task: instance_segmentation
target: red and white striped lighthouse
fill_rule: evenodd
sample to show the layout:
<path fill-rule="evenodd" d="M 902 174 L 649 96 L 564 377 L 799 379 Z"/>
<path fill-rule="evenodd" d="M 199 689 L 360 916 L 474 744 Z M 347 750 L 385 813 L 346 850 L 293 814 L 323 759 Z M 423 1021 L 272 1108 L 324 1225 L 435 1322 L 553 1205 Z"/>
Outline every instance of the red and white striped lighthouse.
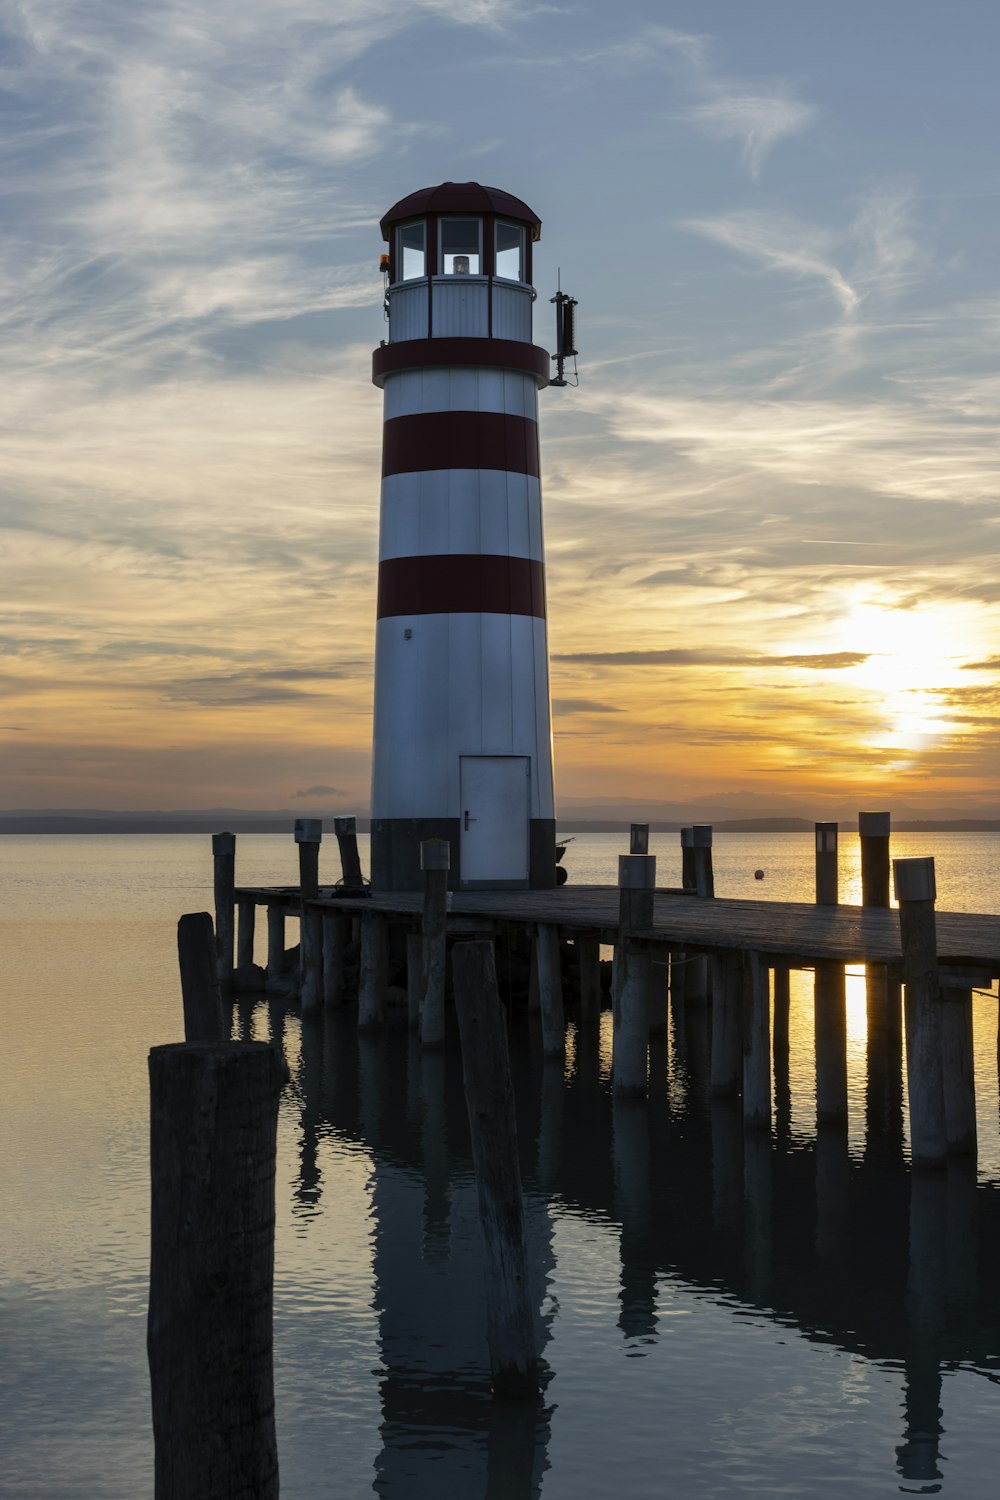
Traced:
<path fill-rule="evenodd" d="M 388 245 L 388 339 L 373 355 L 373 379 L 385 392 L 375 679 L 372 809 L 372 881 L 376 889 L 416 889 L 421 885 L 419 846 L 424 838 L 448 838 L 454 886 L 545 888 L 557 883 L 536 391 L 549 383 L 549 354 L 532 341 L 531 251 L 541 223 L 525 203 L 505 192 L 475 183 L 446 183 L 408 195 L 386 214 L 380 226 Z"/>

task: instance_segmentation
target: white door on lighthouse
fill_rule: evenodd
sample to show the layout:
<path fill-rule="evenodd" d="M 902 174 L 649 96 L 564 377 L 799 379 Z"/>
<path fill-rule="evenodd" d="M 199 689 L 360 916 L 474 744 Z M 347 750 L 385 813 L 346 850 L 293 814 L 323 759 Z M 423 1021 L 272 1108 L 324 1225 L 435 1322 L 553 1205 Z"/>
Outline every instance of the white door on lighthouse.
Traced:
<path fill-rule="evenodd" d="M 509 756 L 461 756 L 460 761 L 461 802 L 460 853 L 462 884 L 526 884 L 529 877 L 529 757 Z"/>

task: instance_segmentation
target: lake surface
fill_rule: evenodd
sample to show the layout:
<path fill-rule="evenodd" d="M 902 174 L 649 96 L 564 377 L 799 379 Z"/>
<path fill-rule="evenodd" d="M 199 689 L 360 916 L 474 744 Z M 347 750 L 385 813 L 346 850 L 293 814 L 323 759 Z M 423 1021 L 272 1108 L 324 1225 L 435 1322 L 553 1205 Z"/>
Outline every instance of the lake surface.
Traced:
<path fill-rule="evenodd" d="M 234 1032 L 281 1042 L 292 1070 L 279 1116 L 275 1328 L 279 1450 L 285 1500 L 381 1495 L 396 1500 L 603 1500 L 607 1496 L 880 1496 L 921 1492 L 975 1500 L 995 1490 L 1000 1384 L 1000 1174 L 996 994 L 974 1000 L 980 1159 L 910 1182 L 901 1096 L 873 1107 L 866 1071 L 864 975 L 848 978 L 850 1114 L 848 1131 L 815 1135 L 810 974 L 793 975 L 790 1062 L 776 1084 L 772 1139 L 744 1142 L 736 1110 L 706 1099 L 707 1017 L 691 1011 L 653 1046 L 649 1107 L 615 1107 L 609 1091 L 610 1015 L 597 1038 L 570 1029 L 566 1066 L 545 1064 L 528 1018 L 518 1016 L 512 1039 L 522 1170 L 548 1381 L 539 1409 L 509 1412 L 489 1401 L 477 1216 L 457 1047 L 423 1058 L 404 1033 L 358 1039 L 349 1013 L 303 1026 L 295 1008 L 259 997 L 234 1007 Z M 153 1492 L 144 1319 L 148 1268 L 148 1048 L 182 1034 L 174 936 L 178 914 L 211 906 L 211 854 L 204 836 L 0 837 L 0 890 L 6 1066 L 1 1100 L 0 1494 L 13 1500 L 140 1500 Z M 811 835 L 716 835 L 718 894 L 811 900 L 814 856 Z M 1000 837 L 895 835 L 894 854 L 935 854 L 940 908 L 1000 911 Z M 236 874 L 243 883 L 295 882 L 292 838 L 241 835 Z M 614 882 L 622 836 L 579 835 L 565 855 L 573 881 Z M 653 836 L 661 884 L 680 883 L 676 835 Z M 842 835 L 842 901 L 859 900 L 856 839 Z"/>

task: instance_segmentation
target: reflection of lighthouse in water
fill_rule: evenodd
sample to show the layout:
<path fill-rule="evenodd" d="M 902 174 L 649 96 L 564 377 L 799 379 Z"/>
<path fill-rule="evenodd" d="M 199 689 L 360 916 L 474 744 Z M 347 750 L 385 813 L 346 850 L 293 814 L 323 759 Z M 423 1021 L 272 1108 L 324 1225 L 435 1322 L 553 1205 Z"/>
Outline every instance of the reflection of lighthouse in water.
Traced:
<path fill-rule="evenodd" d="M 555 837 L 536 390 L 549 383 L 549 354 L 532 344 L 531 249 L 541 230 L 537 216 L 519 198 L 475 183 L 447 183 L 411 194 L 388 211 L 380 226 L 388 244 L 388 341 L 374 352 L 373 379 L 385 392 L 375 684 L 372 807 L 372 877 L 377 889 L 415 889 L 421 884 L 419 846 L 426 837 L 448 838 L 454 884 L 546 888 L 555 884 Z"/>

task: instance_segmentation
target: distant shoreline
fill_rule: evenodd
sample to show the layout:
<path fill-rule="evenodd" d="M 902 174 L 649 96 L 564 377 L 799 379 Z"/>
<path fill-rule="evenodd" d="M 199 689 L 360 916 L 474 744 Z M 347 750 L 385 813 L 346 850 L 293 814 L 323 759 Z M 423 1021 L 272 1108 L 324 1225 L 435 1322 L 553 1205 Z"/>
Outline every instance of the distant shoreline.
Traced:
<path fill-rule="evenodd" d="M 29 813 L 0 815 L 0 834 L 43 835 L 92 834 L 208 834 L 225 830 L 249 834 L 270 833 L 291 835 L 295 815 L 211 814 L 206 815 L 184 814 L 104 814 L 86 815 Z M 711 824 L 715 833 L 812 833 L 815 823 L 805 818 L 776 817 L 717 820 Z M 980 834 L 1000 832 L 1000 819 L 908 819 L 893 821 L 892 832 L 964 832 Z M 566 837 L 573 833 L 623 832 L 629 825 L 629 819 L 577 819 L 570 817 L 559 821 L 559 836 Z M 689 824 L 676 820 L 653 820 L 649 824 L 652 833 L 675 832 Z M 838 825 L 844 833 L 857 832 L 857 821 L 845 820 Z M 369 818 L 358 817 L 358 832 L 369 832 Z M 332 833 L 332 814 L 326 821 Z"/>

